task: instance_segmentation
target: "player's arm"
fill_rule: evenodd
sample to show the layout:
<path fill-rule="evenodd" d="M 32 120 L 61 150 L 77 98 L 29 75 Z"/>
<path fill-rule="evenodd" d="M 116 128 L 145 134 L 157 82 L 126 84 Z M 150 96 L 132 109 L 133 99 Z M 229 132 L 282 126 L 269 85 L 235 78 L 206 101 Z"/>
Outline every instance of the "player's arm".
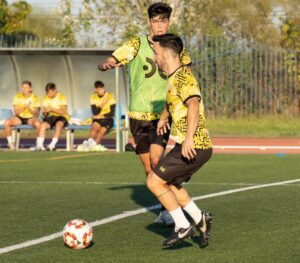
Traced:
<path fill-rule="evenodd" d="M 117 61 L 113 56 L 109 56 L 111 57 L 107 57 L 106 60 L 98 65 L 98 69 L 101 71 L 105 71 L 118 67 L 120 67 L 122 64 Z"/>
<path fill-rule="evenodd" d="M 92 104 L 91 106 L 91 110 L 93 115 L 93 117 L 95 117 L 101 112 L 101 108 L 99 106 L 98 108 L 96 104 Z"/>
<path fill-rule="evenodd" d="M 182 155 L 188 159 L 192 159 L 196 156 L 196 152 L 194 148 L 194 143 L 193 138 L 195 133 L 198 126 L 199 114 L 199 97 L 197 96 L 193 96 L 186 101 L 187 109 L 187 131 L 185 140 L 182 146 Z"/>
<path fill-rule="evenodd" d="M 109 118 L 113 118 L 114 116 L 115 109 L 116 105 L 116 103 L 113 97 L 110 97 L 108 93 L 105 94 L 106 97 L 105 98 L 104 97 L 105 101 L 103 101 L 101 105 L 103 110 L 104 106 L 107 110 L 107 107 L 109 107 L 109 112 L 102 114 L 100 112 L 101 117 Z"/>
<path fill-rule="evenodd" d="M 27 108 L 32 115 L 36 117 L 38 117 L 40 109 L 41 108 L 35 108 L 27 107 Z"/>
<path fill-rule="evenodd" d="M 35 109 L 34 107 L 33 114 L 36 118 L 37 117 L 39 116 L 40 108 L 41 107 L 36 107 Z"/>
<path fill-rule="evenodd" d="M 110 109 L 108 113 L 103 114 L 104 117 L 107 118 L 114 118 L 114 114 L 116 106 L 116 104 L 111 104 L 110 107 Z"/>
<path fill-rule="evenodd" d="M 48 108 L 50 108 L 44 105 L 42 105 L 41 112 L 43 115 L 44 116 L 46 116 L 49 112 Z"/>
<path fill-rule="evenodd" d="M 169 121 L 169 116 L 170 114 L 167 107 L 167 104 L 166 104 L 161 114 L 161 116 L 157 124 L 157 134 L 160 135 L 164 135 L 162 134 L 167 133 L 167 130 L 170 129 L 170 125 L 168 119 Z"/>
<path fill-rule="evenodd" d="M 119 67 L 126 64 L 130 62 L 134 59 L 137 54 L 140 47 L 140 39 L 136 37 L 135 37 L 126 42 L 120 47 L 114 51 L 112 55 L 107 58 L 104 62 L 99 64 L 98 68 L 100 71 L 104 71 L 117 67 Z"/>
<path fill-rule="evenodd" d="M 107 93 L 107 100 L 105 105 L 103 106 L 109 107 L 109 111 L 108 112 L 103 114 L 104 117 L 107 118 L 114 118 L 116 106 L 116 102 L 113 94 L 109 94 L 107 91 L 106 95 Z"/>
<path fill-rule="evenodd" d="M 16 116 L 17 115 L 18 115 L 22 113 L 25 109 L 26 108 L 19 105 L 13 105 L 14 111 Z"/>
<path fill-rule="evenodd" d="M 59 109 L 54 108 L 50 106 L 46 109 L 47 113 L 50 112 L 57 113 L 55 114 L 63 115 L 67 114 L 67 106 L 65 105 L 61 105 Z"/>
<path fill-rule="evenodd" d="M 32 105 L 31 103 L 29 104 L 24 108 L 26 109 L 34 116 L 38 116 L 40 108 L 39 107 L 35 107 L 33 106 L 32 108 L 31 104 Z"/>
<path fill-rule="evenodd" d="M 38 117 L 39 115 L 39 113 L 41 109 L 41 105 L 38 97 L 34 96 L 33 101 L 32 103 L 28 105 L 28 109 L 34 117 Z"/>

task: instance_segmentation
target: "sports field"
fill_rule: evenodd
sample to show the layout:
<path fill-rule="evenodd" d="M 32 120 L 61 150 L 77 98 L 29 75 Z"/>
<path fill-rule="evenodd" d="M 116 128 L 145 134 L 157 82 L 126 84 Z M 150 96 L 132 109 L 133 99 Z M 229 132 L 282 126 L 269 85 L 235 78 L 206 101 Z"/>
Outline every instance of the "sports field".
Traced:
<path fill-rule="evenodd" d="M 144 174 L 138 159 L 134 153 L 100 153 L 94 154 L 34 152 L 30 153 L 1 152 L 0 159 L 0 221 L 0 262 L 286 262 L 300 262 L 300 168 L 299 155 L 224 155 L 215 154 L 205 167 L 198 172 L 186 186 L 200 207 L 214 213 L 214 222 L 209 247 L 200 250 L 195 239 L 189 240 L 176 247 L 164 249 L 161 244 L 171 232 L 170 228 L 153 224 L 159 209 L 147 211 L 140 208 L 155 206 L 157 202 L 144 186 Z M 57 238 L 67 221 L 75 218 L 80 218 L 94 223 L 94 243 L 88 249 L 77 251 L 66 248 L 61 237 Z M 24 248 L 25 242 L 43 237 L 50 240 L 55 233 L 52 240 Z M 10 247 L 18 244 L 18 249 L 7 252 Z M 234 193 L 227 190 L 240 189 Z"/>

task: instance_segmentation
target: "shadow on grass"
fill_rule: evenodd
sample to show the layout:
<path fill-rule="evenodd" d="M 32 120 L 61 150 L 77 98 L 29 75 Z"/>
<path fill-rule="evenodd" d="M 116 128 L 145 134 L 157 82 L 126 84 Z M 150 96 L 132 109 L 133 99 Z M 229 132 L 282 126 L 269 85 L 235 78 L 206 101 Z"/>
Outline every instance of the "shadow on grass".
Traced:
<path fill-rule="evenodd" d="M 131 191 L 131 198 L 135 203 L 141 207 L 150 207 L 159 204 L 157 200 L 153 195 L 147 188 L 145 185 L 125 185 L 127 186 L 112 187 L 108 189 L 113 190 L 119 190 L 130 189 Z M 162 224 L 157 224 L 150 222 L 152 223 L 145 227 L 148 230 L 164 237 L 168 237 L 171 233 L 173 229 Z M 154 214 L 153 221 L 154 221 L 160 211 L 160 208 L 154 210 L 150 210 L 148 211 Z"/>
<path fill-rule="evenodd" d="M 147 188 L 145 185 L 127 185 L 125 186 L 112 187 L 108 189 L 115 191 L 124 190 L 131 190 L 131 199 L 138 205 L 142 207 L 149 207 L 158 204 L 157 199 L 153 195 Z M 156 224 L 152 222 L 146 226 L 147 230 L 152 232 L 163 237 L 164 238 L 168 238 L 171 234 L 173 230 L 173 227 L 168 227 L 163 224 Z M 169 247 L 164 247 L 163 250 L 176 250 L 184 248 L 194 246 L 192 245 L 198 244 L 198 238 L 199 237 L 195 236 L 188 241 L 183 241 L 176 245 Z M 154 222 L 155 218 L 160 211 L 160 208 L 148 211 L 154 214 L 153 220 Z M 188 214 L 187 217 L 190 219 Z"/>
<path fill-rule="evenodd" d="M 149 207 L 155 205 L 159 204 L 158 203 L 157 199 L 155 198 L 151 192 L 147 189 L 146 185 L 125 185 L 127 186 L 110 187 L 109 190 L 115 190 L 113 191 L 123 190 L 127 190 L 127 189 L 131 190 L 131 198 L 135 203 L 141 207 Z M 159 208 L 157 209 L 148 211 L 156 215 L 159 213 L 160 209 Z"/>
<path fill-rule="evenodd" d="M 182 242 L 172 246 L 168 247 L 164 247 L 163 250 L 177 250 L 189 247 L 191 247 L 194 245 L 185 241 L 182 241 Z"/>

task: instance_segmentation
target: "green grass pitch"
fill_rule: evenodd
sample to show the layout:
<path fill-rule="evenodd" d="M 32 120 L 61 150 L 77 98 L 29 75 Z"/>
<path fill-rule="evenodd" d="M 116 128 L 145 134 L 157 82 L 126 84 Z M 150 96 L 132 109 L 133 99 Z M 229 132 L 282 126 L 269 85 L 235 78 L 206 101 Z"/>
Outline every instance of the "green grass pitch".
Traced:
<path fill-rule="evenodd" d="M 213 213 L 214 220 L 210 242 L 208 248 L 200 249 L 193 239 L 186 241 L 174 248 L 166 249 L 162 248 L 162 242 L 171 232 L 170 228 L 153 224 L 158 210 L 152 211 L 122 219 L 106 224 L 94 227 L 94 244 L 87 249 L 78 251 L 69 249 L 64 246 L 62 238 L 0 255 L 0 262 L 202 262 L 300 262 L 300 182 L 291 184 L 269 187 L 205 199 L 196 202 L 200 207 Z M 145 177 L 138 159 L 133 153 L 118 154 L 114 153 L 87 154 L 67 153 L 6 153 L 2 152 L 0 156 L 0 249 L 6 247 L 52 234 L 62 230 L 67 221 L 77 218 L 81 218 L 91 222 L 158 203 L 145 187 Z M 193 197 L 260 184 L 272 183 L 300 178 L 300 164 L 298 155 L 287 155 L 280 157 L 273 155 L 216 155 L 195 175 L 186 187 Z"/>

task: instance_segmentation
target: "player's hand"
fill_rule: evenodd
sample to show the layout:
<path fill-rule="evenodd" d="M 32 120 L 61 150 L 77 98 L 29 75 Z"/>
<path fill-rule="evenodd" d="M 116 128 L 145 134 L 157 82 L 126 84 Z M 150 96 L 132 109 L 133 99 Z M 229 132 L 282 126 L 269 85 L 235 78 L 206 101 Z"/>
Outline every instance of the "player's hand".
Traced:
<path fill-rule="evenodd" d="M 100 71 L 104 71 L 109 70 L 114 68 L 119 67 L 123 64 L 119 63 L 111 62 L 104 62 L 104 63 L 99 65 L 98 68 Z"/>
<path fill-rule="evenodd" d="M 195 150 L 194 145 L 193 138 L 186 138 L 183 144 L 182 145 L 182 155 L 189 160 L 194 159 L 197 154 Z"/>
<path fill-rule="evenodd" d="M 168 120 L 165 121 L 160 119 L 157 124 L 157 131 L 156 131 L 158 135 L 162 135 L 167 133 L 168 131 L 169 129 L 170 131 L 170 126 Z"/>
<path fill-rule="evenodd" d="M 49 107 L 44 107 L 44 112 L 47 113 L 51 111 L 52 107 L 48 106 Z"/>

